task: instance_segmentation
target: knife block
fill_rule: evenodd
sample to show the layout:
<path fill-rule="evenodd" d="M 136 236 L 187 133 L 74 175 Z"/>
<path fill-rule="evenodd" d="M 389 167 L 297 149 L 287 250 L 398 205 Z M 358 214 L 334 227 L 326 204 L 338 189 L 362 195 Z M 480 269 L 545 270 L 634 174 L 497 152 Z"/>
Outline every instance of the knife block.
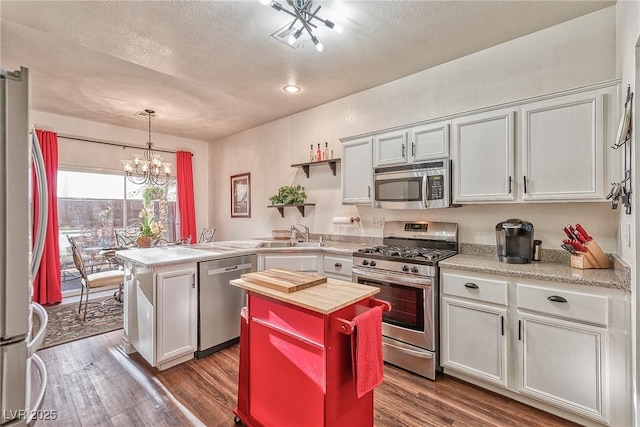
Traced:
<path fill-rule="evenodd" d="M 587 249 L 587 253 L 581 253 L 571 256 L 571 267 L 581 269 L 602 269 L 611 268 L 612 264 L 610 260 L 594 239 L 582 245 Z"/>

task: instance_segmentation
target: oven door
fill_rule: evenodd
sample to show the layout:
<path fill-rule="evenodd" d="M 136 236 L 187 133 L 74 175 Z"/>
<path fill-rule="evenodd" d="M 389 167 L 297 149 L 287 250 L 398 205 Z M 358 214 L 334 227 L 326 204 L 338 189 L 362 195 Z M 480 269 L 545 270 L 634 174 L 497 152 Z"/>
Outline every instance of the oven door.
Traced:
<path fill-rule="evenodd" d="M 388 301 L 391 305 L 391 311 L 383 313 L 382 334 L 387 337 L 423 348 L 428 350 L 435 351 L 435 345 L 436 337 L 435 332 L 434 279 L 429 277 L 418 277 L 396 273 L 387 273 L 367 270 L 353 267 L 353 282 L 380 288 L 380 293 L 375 296 L 382 300 Z"/>

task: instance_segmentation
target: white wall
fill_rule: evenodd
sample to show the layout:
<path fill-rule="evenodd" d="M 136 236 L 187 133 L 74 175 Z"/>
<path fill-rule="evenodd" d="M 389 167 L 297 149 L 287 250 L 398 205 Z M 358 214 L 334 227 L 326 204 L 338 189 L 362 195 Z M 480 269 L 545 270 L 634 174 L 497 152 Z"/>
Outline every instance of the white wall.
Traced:
<path fill-rule="evenodd" d="M 544 241 L 543 247 L 558 247 L 563 236 L 561 225 L 580 222 L 595 236 L 606 251 L 616 251 L 618 213 L 604 203 L 530 204 L 467 206 L 455 209 L 420 211 L 395 211 L 340 205 L 340 169 L 334 178 L 326 165 L 312 167 L 309 179 L 298 169 L 289 165 L 308 161 L 309 145 L 328 141 L 337 158 L 341 155 L 340 138 L 452 114 L 615 78 L 615 6 L 585 16 L 421 72 L 228 137 L 214 143 L 210 152 L 210 184 L 212 196 L 210 206 L 210 223 L 218 229 L 217 240 L 268 236 L 271 229 L 287 227 L 297 221 L 297 211 L 289 207 L 283 220 L 275 209 L 267 209 L 268 199 L 282 185 L 301 184 L 307 188 L 308 202 L 317 203 L 301 221 L 314 232 L 381 236 L 381 229 L 372 227 L 372 218 L 446 220 L 460 223 L 460 241 L 495 244 L 494 226 L 497 222 L 512 217 L 519 217 L 534 222 L 537 237 Z M 250 171 L 252 178 L 252 219 L 230 218 L 229 176 Z M 360 227 L 333 226 L 331 217 L 359 215 L 364 219 Z"/>
<path fill-rule="evenodd" d="M 36 128 L 55 132 L 62 134 L 119 143 L 143 146 L 148 139 L 148 131 L 124 128 L 37 111 L 31 111 L 31 120 Z M 122 172 L 120 159 L 129 159 L 133 153 L 143 151 L 138 150 L 71 140 L 59 138 L 58 143 L 60 168 L 94 168 L 106 171 Z M 208 174 L 208 156 L 209 144 L 199 141 L 152 133 L 152 140 L 155 148 L 175 151 L 183 150 L 192 152 L 196 216 L 196 223 L 199 228 L 208 226 L 208 202 L 209 186 L 207 178 Z M 165 160 L 173 163 L 175 172 L 175 154 L 161 153 Z"/>
<path fill-rule="evenodd" d="M 638 126 L 640 114 L 637 108 L 638 96 L 637 89 L 640 85 L 640 1 L 618 1 L 616 6 L 617 16 L 617 74 L 622 76 L 622 87 L 626 90 L 628 84 L 634 94 L 634 134 L 629 144 L 636 148 L 639 134 Z M 633 237 L 631 247 L 627 246 L 622 238 L 618 242 L 619 252 L 625 260 L 631 265 L 632 277 L 631 319 L 633 360 L 634 397 L 636 420 L 636 426 L 640 420 L 640 409 L 638 405 L 638 387 L 640 383 L 640 344 L 638 340 L 638 308 L 640 304 L 640 298 L 638 291 L 639 272 L 637 266 L 638 255 L 637 246 L 640 230 L 636 191 L 632 195 L 632 215 L 626 215 L 621 212 L 619 219 L 621 231 L 630 228 Z M 638 162 L 634 147 L 632 154 L 633 175 L 632 182 L 634 189 L 638 184 L 640 175 Z"/>

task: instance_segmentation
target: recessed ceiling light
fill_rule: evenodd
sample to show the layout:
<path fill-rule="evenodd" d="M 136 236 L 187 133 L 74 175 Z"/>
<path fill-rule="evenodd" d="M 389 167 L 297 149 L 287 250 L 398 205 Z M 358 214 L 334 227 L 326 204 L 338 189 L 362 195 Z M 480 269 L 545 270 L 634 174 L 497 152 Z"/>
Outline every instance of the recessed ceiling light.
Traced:
<path fill-rule="evenodd" d="M 293 93 L 297 93 L 301 91 L 301 90 L 300 86 L 288 84 L 290 85 L 286 85 L 282 88 L 285 92 L 293 94 Z"/>

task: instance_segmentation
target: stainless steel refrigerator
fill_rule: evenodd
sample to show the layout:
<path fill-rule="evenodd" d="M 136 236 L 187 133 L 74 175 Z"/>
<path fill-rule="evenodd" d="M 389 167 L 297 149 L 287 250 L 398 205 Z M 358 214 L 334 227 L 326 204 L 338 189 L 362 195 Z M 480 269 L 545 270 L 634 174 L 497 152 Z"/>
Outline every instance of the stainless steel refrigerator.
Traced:
<path fill-rule="evenodd" d="M 43 341 L 48 319 L 45 311 L 40 305 L 31 302 L 33 291 L 32 282 L 41 260 L 47 219 L 47 191 L 44 165 L 35 130 L 29 127 L 29 102 L 28 69 L 22 68 L 18 71 L 10 72 L 0 69 L 0 193 L 0 290 L 0 427 L 32 425 L 38 418 L 46 387 L 47 377 L 46 368 L 35 352 Z M 37 230 L 33 235 L 34 206 L 32 192 L 32 171 L 35 171 L 39 206 Z M 31 334 L 33 316 L 38 316 L 40 328 L 37 333 Z"/>

